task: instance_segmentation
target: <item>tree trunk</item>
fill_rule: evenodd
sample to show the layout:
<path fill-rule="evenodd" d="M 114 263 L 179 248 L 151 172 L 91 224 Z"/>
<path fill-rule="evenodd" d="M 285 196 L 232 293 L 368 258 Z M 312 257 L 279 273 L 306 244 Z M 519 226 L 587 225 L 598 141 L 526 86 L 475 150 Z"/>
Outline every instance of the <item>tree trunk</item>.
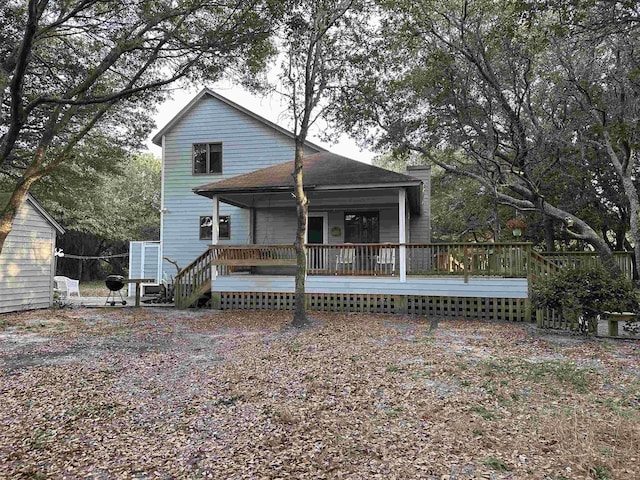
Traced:
<path fill-rule="evenodd" d="M 494 199 L 493 208 L 493 236 L 494 242 L 498 242 L 500 234 L 500 219 L 498 209 L 499 204 L 497 200 L 498 199 Z"/>
<path fill-rule="evenodd" d="M 548 215 L 543 214 L 543 225 L 546 248 L 546 251 L 551 252 L 555 251 L 555 235 L 553 222 L 553 218 Z"/>
<path fill-rule="evenodd" d="M 5 241 L 12 229 L 13 223 L 19 210 L 26 199 L 32 181 L 24 181 L 16 186 L 10 199 L 1 214 L 0 219 L 0 255 L 2 252 Z"/>
<path fill-rule="evenodd" d="M 583 220 L 576 216 L 566 211 L 547 202 L 541 197 L 526 188 L 518 184 L 508 186 L 513 192 L 525 198 L 524 200 L 516 198 L 507 194 L 497 192 L 498 199 L 506 204 L 525 209 L 535 208 L 542 214 L 563 222 L 571 221 L 573 223 L 572 230 L 566 230 L 572 238 L 590 245 L 594 248 L 600 257 L 602 263 L 605 268 L 611 275 L 620 276 L 622 273 L 607 242 L 588 224 Z"/>
<path fill-rule="evenodd" d="M 31 163 L 15 186 L 9 201 L 0 215 L 0 254 L 1 254 L 7 237 L 11 231 L 17 213 L 26 199 L 29 191 L 33 183 L 41 178 L 43 174 L 40 168 L 46 149 L 43 147 L 38 147 Z"/>
<path fill-rule="evenodd" d="M 610 159 L 621 181 L 627 201 L 629 202 L 629 218 L 630 234 L 634 243 L 634 257 L 636 265 L 640 265 L 640 224 L 638 216 L 640 213 L 640 197 L 633 180 L 636 154 L 629 146 L 622 145 L 619 151 L 620 155 L 616 152 L 613 142 L 605 130 L 605 145 Z"/>
<path fill-rule="evenodd" d="M 640 265 L 636 262 L 636 258 L 635 255 L 632 255 L 633 278 L 632 278 L 634 282 L 638 282 L 640 278 L 640 276 L 638 273 L 638 265 Z M 622 251 L 624 250 L 629 251 L 634 250 L 634 247 L 630 244 L 628 240 L 625 239 L 623 243 L 622 248 L 619 249 Z"/>
<path fill-rule="evenodd" d="M 305 297 L 306 267 L 307 263 L 305 242 L 308 206 L 308 200 L 304 191 L 303 184 L 303 167 L 304 143 L 300 142 L 296 138 L 294 173 L 294 189 L 296 201 L 297 213 L 297 224 L 295 246 L 297 264 L 295 280 L 295 307 L 292 325 L 296 327 L 302 327 L 308 324 L 308 319 L 306 313 Z"/>
<path fill-rule="evenodd" d="M 622 273 L 617 263 L 609 246 L 602 237 L 601 237 L 585 222 L 573 216 L 575 226 L 580 232 L 580 239 L 590 245 L 596 250 L 605 269 L 613 276 L 620 276 Z"/>
<path fill-rule="evenodd" d="M 616 262 L 610 247 L 602 237 L 584 221 L 578 217 L 541 199 L 533 198 L 533 194 L 529 192 L 524 192 L 529 194 L 530 200 L 520 200 L 502 193 L 498 193 L 498 197 L 505 203 L 510 205 L 528 209 L 534 206 L 541 214 L 546 215 L 562 222 L 569 220 L 573 223 L 572 231 L 567 229 L 567 234 L 579 241 L 584 242 L 592 246 L 598 254 L 604 267 L 611 275 L 620 276 L 622 273 Z M 518 189 L 511 188 L 518 194 Z"/>
<path fill-rule="evenodd" d="M 638 216 L 640 213 L 640 201 L 637 190 L 631 177 L 624 176 L 622 184 L 623 183 L 625 194 L 630 204 L 629 215 L 630 233 L 633 240 L 634 248 L 634 259 L 636 265 L 640 265 L 640 228 Z"/>

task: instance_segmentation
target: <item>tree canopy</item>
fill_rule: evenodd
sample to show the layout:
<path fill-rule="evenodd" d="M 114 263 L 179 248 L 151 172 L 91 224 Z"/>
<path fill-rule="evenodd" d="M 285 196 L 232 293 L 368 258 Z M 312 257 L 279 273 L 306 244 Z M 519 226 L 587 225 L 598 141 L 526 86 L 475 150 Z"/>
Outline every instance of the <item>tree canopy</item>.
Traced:
<path fill-rule="evenodd" d="M 161 162 L 151 154 L 126 154 L 119 158 L 108 158 L 109 170 L 104 170 L 95 166 L 88 160 L 79 165 L 70 163 L 62 166 L 33 187 L 32 192 L 49 212 L 53 214 L 67 229 L 91 234 L 109 242 L 135 240 L 159 240 L 161 174 Z"/>
<path fill-rule="evenodd" d="M 254 72 L 260 68 L 265 57 L 272 52 L 270 38 L 273 22 L 269 20 L 281 7 L 278 2 L 254 0 L 134 0 L 126 3 L 101 0 L 10 0 L 0 5 L 0 174 L 11 178 L 14 186 L 12 199 L 0 216 L 0 250 L 10 230 L 14 215 L 33 184 L 73 157 L 78 148 L 86 149 L 105 138 L 124 148 L 133 146 L 151 130 L 149 116 L 157 103 L 168 95 L 166 87 L 180 80 L 214 80 L 231 69 Z"/>
<path fill-rule="evenodd" d="M 345 90 L 338 121 L 352 133 L 373 139 L 379 147 L 419 153 L 451 174 L 472 178 L 499 201 L 525 212 L 538 212 L 558 225 L 573 238 L 591 244 L 612 266 L 610 246 L 624 243 L 610 238 L 617 235 L 623 238 L 628 230 L 639 244 L 637 186 L 638 84 L 638 15 L 634 2 L 612 1 L 585 2 L 578 9 L 571 1 L 544 2 L 517 0 L 511 2 L 418 0 L 380 2 L 380 24 L 371 42 L 368 55 L 371 61 L 361 66 L 359 87 Z M 462 156 L 445 152 L 463 152 Z"/>

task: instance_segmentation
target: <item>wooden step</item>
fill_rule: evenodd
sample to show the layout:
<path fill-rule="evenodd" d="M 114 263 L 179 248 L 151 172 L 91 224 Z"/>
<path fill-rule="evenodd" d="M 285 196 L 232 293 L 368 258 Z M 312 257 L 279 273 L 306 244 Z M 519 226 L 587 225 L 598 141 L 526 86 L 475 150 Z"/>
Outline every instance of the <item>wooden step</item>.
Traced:
<path fill-rule="evenodd" d="M 180 309 L 184 309 L 189 308 L 196 304 L 199 299 L 205 296 L 205 294 L 209 293 L 211 289 L 211 282 L 212 281 L 208 280 L 198 287 L 196 291 L 193 292 L 187 296 L 180 298 L 175 297 L 175 302 L 176 308 Z"/>

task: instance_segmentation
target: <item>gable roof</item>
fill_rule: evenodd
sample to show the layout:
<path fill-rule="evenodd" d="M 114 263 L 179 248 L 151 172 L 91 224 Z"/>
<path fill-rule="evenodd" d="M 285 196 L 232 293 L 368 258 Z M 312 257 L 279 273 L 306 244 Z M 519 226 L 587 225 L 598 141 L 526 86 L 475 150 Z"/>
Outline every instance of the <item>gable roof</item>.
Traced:
<path fill-rule="evenodd" d="M 303 161 L 303 183 L 305 190 L 343 190 L 406 187 L 414 210 L 419 211 L 419 206 L 422 200 L 422 181 L 418 178 L 370 165 L 325 151 L 305 157 Z M 283 163 L 194 188 L 196 194 L 211 198 L 215 195 L 287 192 L 294 189 L 293 169 L 294 160 Z"/>
<path fill-rule="evenodd" d="M 28 193 L 25 201 L 29 202 L 38 213 L 57 231 L 61 235 L 65 233 L 65 231 L 61 225 L 38 203 L 32 195 Z M 3 210 L 9 201 L 11 197 L 11 193 L 5 192 L 0 191 L 0 210 Z"/>
<path fill-rule="evenodd" d="M 210 89 L 205 87 L 175 116 L 152 138 L 152 142 L 158 146 L 162 146 L 162 137 L 169 131 L 186 115 L 205 97 L 209 96 L 214 98 L 267 126 L 290 138 L 294 138 L 294 134 L 290 131 L 243 107 Z M 324 148 L 311 142 L 307 141 L 304 144 L 318 151 L 327 151 Z"/>

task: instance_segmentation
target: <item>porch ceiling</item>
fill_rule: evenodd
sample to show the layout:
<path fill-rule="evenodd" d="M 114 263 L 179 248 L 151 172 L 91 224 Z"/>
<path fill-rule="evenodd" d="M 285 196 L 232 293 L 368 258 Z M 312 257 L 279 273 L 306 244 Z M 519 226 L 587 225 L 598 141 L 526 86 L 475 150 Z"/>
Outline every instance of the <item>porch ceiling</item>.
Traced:
<path fill-rule="evenodd" d="M 360 197 L 368 198 L 376 195 L 391 196 L 396 192 L 395 201 L 388 197 L 393 203 L 397 203 L 397 192 L 400 187 L 406 189 L 411 213 L 421 214 L 422 206 L 422 181 L 414 177 L 387 170 L 326 152 L 322 152 L 304 158 L 303 177 L 305 191 L 310 198 L 316 192 L 321 196 L 320 192 L 335 192 L 337 197 L 342 196 L 345 204 L 352 205 Z M 292 174 L 294 162 L 290 161 L 270 167 L 198 187 L 194 189 L 195 193 L 212 199 L 216 194 L 222 202 L 246 208 L 278 203 L 294 204 L 292 196 L 294 185 Z"/>
<path fill-rule="evenodd" d="M 398 188 L 379 188 L 353 189 L 329 190 L 307 189 L 306 193 L 311 207 L 315 210 L 343 208 L 380 208 L 398 205 Z M 269 208 L 288 207 L 295 208 L 295 201 L 292 190 L 281 191 L 227 192 L 218 194 L 219 201 L 243 208 Z M 419 214 L 420 205 L 410 200 L 411 212 Z"/>

